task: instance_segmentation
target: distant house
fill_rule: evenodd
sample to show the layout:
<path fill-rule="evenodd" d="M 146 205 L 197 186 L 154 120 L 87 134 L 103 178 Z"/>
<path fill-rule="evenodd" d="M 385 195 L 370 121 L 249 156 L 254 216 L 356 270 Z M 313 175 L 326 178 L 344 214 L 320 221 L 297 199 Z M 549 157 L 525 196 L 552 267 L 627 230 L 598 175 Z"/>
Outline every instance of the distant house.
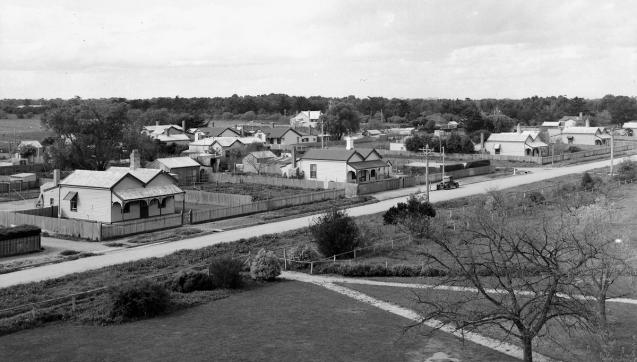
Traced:
<path fill-rule="evenodd" d="M 169 158 L 159 158 L 146 165 L 146 168 L 153 169 L 159 169 L 169 173 L 175 177 L 178 180 L 179 184 L 190 184 L 199 180 L 201 165 L 196 161 L 189 157 L 171 157 Z"/>
<path fill-rule="evenodd" d="M 274 127 L 276 128 L 262 129 L 261 132 L 265 135 L 266 145 L 273 149 L 286 149 L 291 148 L 288 146 L 305 143 L 317 142 L 317 136 L 304 133 L 292 128 L 282 127 Z M 260 137 L 258 133 L 254 136 Z"/>
<path fill-rule="evenodd" d="M 548 145 L 540 140 L 539 140 L 537 132 L 519 131 L 518 132 L 498 133 L 492 133 L 484 143 L 484 149 L 490 154 L 498 155 L 523 156 L 540 156 L 548 153 Z"/>
<path fill-rule="evenodd" d="M 233 128 L 225 127 L 204 127 L 202 128 L 198 128 L 195 134 L 199 134 L 199 139 L 206 137 L 241 137 L 241 133 Z"/>
<path fill-rule="evenodd" d="M 17 152 L 15 153 L 11 161 L 15 165 L 41 164 L 44 163 L 44 149 L 40 142 L 36 140 L 25 140 L 21 141 L 17 148 Z"/>
<path fill-rule="evenodd" d="M 145 135 L 151 138 L 167 145 L 173 144 L 180 145 L 187 145 L 191 140 L 182 127 L 177 125 L 161 125 L 157 124 L 153 126 L 144 126 L 141 132 L 141 134 Z"/>
<path fill-rule="evenodd" d="M 609 141 L 611 136 L 601 127 L 565 127 L 562 131 L 556 138 L 563 142 L 561 143 L 579 145 L 604 145 Z"/>
<path fill-rule="evenodd" d="M 290 119 L 290 126 L 294 128 L 300 128 L 298 127 L 309 128 L 316 128 L 319 120 L 322 114 L 322 111 L 302 111 L 295 116 Z"/>
<path fill-rule="evenodd" d="M 263 173 L 265 166 L 273 160 L 277 159 L 277 156 L 272 152 L 268 150 L 264 151 L 257 151 L 251 152 L 243 158 L 242 162 L 243 166 L 243 171 L 247 173 L 254 173 L 259 174 Z"/>
<path fill-rule="evenodd" d="M 59 171 L 54 172 L 54 181 L 42 186 L 38 202 L 38 206 L 58 206 L 58 217 L 95 221 L 105 223 L 112 223 L 128 220 L 141 219 L 154 216 L 172 214 L 176 213 L 175 202 L 175 196 L 184 193 L 176 184 L 176 180 L 164 171 L 156 169 L 142 169 L 134 165 L 130 168 L 118 167 L 104 171 L 76 170 L 60 182 L 59 177 Z"/>
<path fill-rule="evenodd" d="M 378 138 L 383 134 L 380 130 L 372 129 L 368 130 L 367 129 L 364 133 L 367 137 Z"/>
<path fill-rule="evenodd" d="M 299 168 L 303 173 L 305 179 L 329 181 L 355 183 L 376 182 L 391 177 L 391 165 L 389 162 L 382 160 L 382 156 L 374 149 L 351 149 L 309 149 L 300 159 L 298 163 Z"/>
<path fill-rule="evenodd" d="M 633 136 L 637 135 L 637 120 L 633 121 L 627 122 L 622 125 L 622 128 L 627 131 L 629 130 L 628 134 Z"/>

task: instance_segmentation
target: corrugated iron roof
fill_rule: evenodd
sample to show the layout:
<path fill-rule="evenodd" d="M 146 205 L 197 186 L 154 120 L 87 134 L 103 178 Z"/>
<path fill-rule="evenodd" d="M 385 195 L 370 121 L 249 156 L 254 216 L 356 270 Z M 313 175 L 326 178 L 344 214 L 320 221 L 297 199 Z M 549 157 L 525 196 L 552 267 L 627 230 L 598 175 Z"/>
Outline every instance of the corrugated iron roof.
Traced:
<path fill-rule="evenodd" d="M 487 142 L 525 142 L 529 137 L 533 138 L 530 132 L 524 132 L 519 133 L 515 132 L 499 133 L 493 133 L 488 137 Z"/>
<path fill-rule="evenodd" d="M 154 161 L 156 161 L 171 169 L 173 168 L 188 167 L 198 167 L 201 165 L 190 157 L 172 157 L 170 158 L 159 158 Z"/>
<path fill-rule="evenodd" d="M 35 140 L 24 140 L 19 143 L 18 148 L 22 146 L 32 146 L 36 148 L 43 148 L 43 147 L 39 141 Z"/>
<path fill-rule="evenodd" d="M 595 134 L 599 131 L 601 131 L 602 130 L 598 127 L 567 127 L 562 130 L 563 135 L 564 134 Z"/>
<path fill-rule="evenodd" d="M 148 168 L 140 168 L 132 169 L 128 167 L 111 167 L 106 171 L 113 171 L 120 172 L 123 177 L 127 172 L 137 178 L 144 183 L 147 183 L 160 173 L 162 172 L 161 170 Z"/>
<path fill-rule="evenodd" d="M 371 161 L 367 161 L 353 162 L 347 164 L 356 170 L 372 168 L 387 167 L 388 165 L 386 161 L 380 160 L 369 160 Z"/>
<path fill-rule="evenodd" d="M 100 188 L 111 188 L 127 174 L 120 171 L 111 169 L 104 171 L 82 170 L 76 170 L 60 182 L 61 185 L 74 186 L 82 186 Z"/>
<path fill-rule="evenodd" d="M 113 195 L 123 201 L 127 201 L 140 199 L 144 199 L 156 197 L 166 196 L 183 193 L 185 192 L 177 186 L 172 184 L 171 185 L 157 186 L 144 188 L 130 189 L 114 192 Z"/>
<path fill-rule="evenodd" d="M 336 149 L 325 149 L 311 148 L 300 158 L 303 159 L 327 160 L 344 161 L 348 160 L 352 155 L 358 152 L 356 150 Z"/>

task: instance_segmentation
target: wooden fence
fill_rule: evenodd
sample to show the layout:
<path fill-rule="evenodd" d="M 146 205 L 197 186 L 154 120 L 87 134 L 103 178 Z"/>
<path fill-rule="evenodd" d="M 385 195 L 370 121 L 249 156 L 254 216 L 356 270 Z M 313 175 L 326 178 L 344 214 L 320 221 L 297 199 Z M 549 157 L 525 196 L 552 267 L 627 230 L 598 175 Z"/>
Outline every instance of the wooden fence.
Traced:
<path fill-rule="evenodd" d="M 280 177 L 272 177 L 253 175 L 234 175 L 222 173 L 216 173 L 212 172 L 207 174 L 209 182 L 242 183 L 262 184 L 266 185 L 292 187 L 307 189 L 343 188 L 344 187 L 343 183 L 331 182 L 327 183 L 322 181 L 299 179 L 291 179 Z"/>
<path fill-rule="evenodd" d="M 82 220 L 67 219 L 57 218 L 57 207 L 48 207 L 46 208 L 27 210 L 15 212 L 9 211 L 0 211 L 0 225 L 5 226 L 26 224 L 40 227 L 42 230 L 50 233 L 78 237 L 93 240 L 101 240 L 101 223 Z"/>
<path fill-rule="evenodd" d="M 0 175 L 10 175 L 20 173 L 31 173 L 46 172 L 46 165 L 42 164 L 32 164 L 30 165 L 20 165 L 4 166 L 0 166 Z"/>
<path fill-rule="evenodd" d="M 30 235 L 32 236 L 19 237 L 14 239 L 4 240 L 0 240 L 0 257 L 24 254 L 40 250 L 41 246 L 41 235 Z"/>
<path fill-rule="evenodd" d="M 482 154 L 478 153 L 472 154 L 445 154 L 446 161 L 460 161 L 485 160 L 510 161 L 543 164 L 568 160 L 577 160 L 592 157 L 610 155 L 610 146 L 577 152 L 557 154 L 553 156 L 516 156 L 508 155 Z M 377 149 L 380 154 L 387 157 L 407 158 L 416 161 L 421 161 L 423 158 L 422 154 L 409 151 L 393 151 Z M 636 148 L 633 144 L 615 145 L 614 150 L 617 154 L 630 151 Z M 430 157 L 430 160 L 441 162 L 441 155 L 435 154 Z"/>
<path fill-rule="evenodd" d="M 227 218 L 236 216 L 268 211 L 293 206 L 327 200 L 336 199 L 345 196 L 345 190 L 328 190 L 312 193 L 280 198 L 275 198 L 232 207 L 206 210 L 192 210 L 189 214 L 189 222 L 193 224 Z"/>
<path fill-rule="evenodd" d="M 223 193 L 194 190 L 185 190 L 185 196 L 180 196 L 175 197 L 175 203 L 178 204 L 185 198 L 186 203 L 194 203 L 212 205 L 221 205 L 234 206 L 252 203 L 252 196 L 248 195 L 244 195 Z"/>
<path fill-rule="evenodd" d="M 183 217 L 182 213 L 176 214 L 152 217 L 139 220 L 134 220 L 101 225 L 101 239 L 105 240 L 123 236 L 164 229 L 177 227 L 183 225 Z"/>

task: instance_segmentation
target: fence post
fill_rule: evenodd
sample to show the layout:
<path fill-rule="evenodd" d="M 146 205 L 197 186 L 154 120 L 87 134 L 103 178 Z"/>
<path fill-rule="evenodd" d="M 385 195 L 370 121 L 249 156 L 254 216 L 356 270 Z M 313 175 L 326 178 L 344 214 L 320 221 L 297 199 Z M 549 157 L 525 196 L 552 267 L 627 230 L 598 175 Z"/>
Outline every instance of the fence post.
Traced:
<path fill-rule="evenodd" d="M 391 248 L 394 249 L 394 239 L 392 239 L 391 242 Z"/>
<path fill-rule="evenodd" d="M 354 259 L 356 259 L 356 249 L 355 247 L 353 251 Z"/>
<path fill-rule="evenodd" d="M 333 262 L 335 265 L 336 259 L 336 255 L 333 255 Z"/>
<path fill-rule="evenodd" d="M 314 262 L 312 260 L 310 263 L 310 273 L 312 276 L 313 272 L 313 266 Z"/>
<path fill-rule="evenodd" d="M 287 270 L 287 261 L 286 254 L 286 250 L 284 247 L 283 251 L 284 265 L 284 270 Z"/>
<path fill-rule="evenodd" d="M 72 299 L 72 301 L 71 308 L 74 313 L 76 310 L 76 296 L 73 296 Z"/>
<path fill-rule="evenodd" d="M 36 317 L 36 309 L 35 304 L 32 304 L 32 308 L 31 313 L 32 318 L 35 319 Z"/>

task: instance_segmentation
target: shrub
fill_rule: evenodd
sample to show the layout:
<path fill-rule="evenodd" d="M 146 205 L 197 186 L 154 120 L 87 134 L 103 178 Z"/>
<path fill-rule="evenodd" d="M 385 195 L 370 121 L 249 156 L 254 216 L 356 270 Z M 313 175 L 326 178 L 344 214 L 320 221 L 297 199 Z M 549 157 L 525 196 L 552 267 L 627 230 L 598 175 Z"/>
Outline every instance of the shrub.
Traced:
<path fill-rule="evenodd" d="M 111 290 L 111 295 L 112 305 L 110 315 L 114 318 L 130 319 L 147 318 L 156 316 L 165 312 L 168 308 L 170 304 L 170 297 L 168 291 L 161 285 L 146 280 Z"/>
<path fill-rule="evenodd" d="M 29 236 L 40 235 L 41 229 L 38 227 L 30 225 L 19 225 L 14 227 L 0 227 L 0 240 L 7 240 Z"/>
<path fill-rule="evenodd" d="M 534 205 L 538 205 L 544 203 L 545 199 L 544 195 L 538 191 L 531 191 L 526 194 L 526 198 L 530 204 Z"/>
<path fill-rule="evenodd" d="M 194 291 L 205 290 L 211 290 L 215 288 L 211 278 L 208 274 L 204 272 L 192 271 L 188 271 L 178 274 L 173 281 L 172 286 L 172 290 L 183 293 L 190 293 Z"/>
<path fill-rule="evenodd" d="M 258 253 L 253 260 L 251 264 L 250 273 L 252 279 L 262 281 L 271 281 L 275 279 L 281 272 L 281 267 L 279 262 L 273 252 L 261 249 Z"/>
<path fill-rule="evenodd" d="M 328 256 L 339 254 L 350 251 L 359 246 L 360 242 L 360 232 L 353 218 L 347 215 L 345 211 L 334 208 L 321 216 L 310 226 L 310 230 L 318 247 L 318 249 L 323 255 Z"/>
<path fill-rule="evenodd" d="M 209 277 L 213 286 L 217 288 L 236 289 L 241 287 L 243 283 L 241 272 L 243 268 L 243 261 L 227 256 L 213 259 L 209 267 Z"/>
<path fill-rule="evenodd" d="M 315 249 L 313 246 L 307 243 L 302 243 L 290 249 L 287 255 L 292 262 L 288 265 L 294 269 L 303 269 L 309 266 L 307 262 L 313 261 L 321 258 L 321 255 Z M 301 262 L 296 264 L 294 261 Z"/>
<path fill-rule="evenodd" d="M 618 166 L 616 179 L 623 181 L 631 181 L 637 179 L 637 167 L 634 161 L 627 160 L 623 160 Z"/>
<path fill-rule="evenodd" d="M 593 187 L 595 183 L 593 179 L 589 173 L 588 172 L 584 172 L 582 175 L 581 184 L 582 188 L 585 189 L 589 189 Z"/>
<path fill-rule="evenodd" d="M 77 251 L 68 249 L 60 252 L 59 254 L 63 256 L 69 256 L 78 254 L 81 252 Z"/>

